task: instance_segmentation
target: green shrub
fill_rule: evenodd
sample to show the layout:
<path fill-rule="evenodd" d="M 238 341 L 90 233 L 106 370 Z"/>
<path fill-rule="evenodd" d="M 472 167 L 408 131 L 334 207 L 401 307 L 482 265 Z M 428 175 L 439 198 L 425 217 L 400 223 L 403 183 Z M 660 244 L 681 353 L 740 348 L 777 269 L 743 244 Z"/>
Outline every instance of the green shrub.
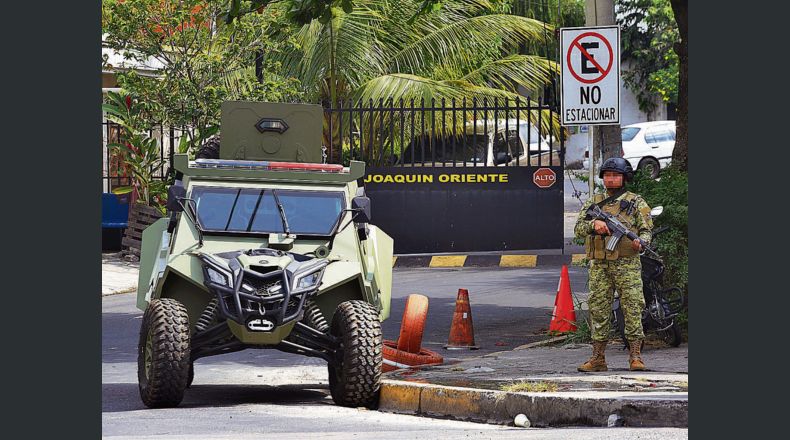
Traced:
<path fill-rule="evenodd" d="M 672 287 L 676 286 L 682 289 L 685 296 L 688 297 L 688 174 L 674 167 L 670 166 L 662 170 L 658 180 L 653 180 L 637 171 L 633 182 L 628 185 L 628 190 L 642 195 L 645 200 L 651 208 L 660 205 L 664 207 L 663 213 L 654 219 L 654 229 L 663 226 L 669 226 L 668 230 L 654 238 L 653 244 L 657 246 L 665 266 L 664 287 Z M 681 313 L 676 319 L 684 333 L 688 333 L 688 310 L 685 306 Z"/>
<path fill-rule="evenodd" d="M 664 286 L 679 286 L 687 295 L 688 291 L 688 174 L 670 166 L 662 170 L 659 180 L 653 180 L 637 171 L 633 182 L 627 185 L 628 190 L 641 195 L 651 208 L 660 205 L 664 208 L 663 213 L 654 219 L 654 229 L 665 226 L 670 228 L 655 238 L 653 244 L 658 246 L 658 250 L 665 264 Z"/>

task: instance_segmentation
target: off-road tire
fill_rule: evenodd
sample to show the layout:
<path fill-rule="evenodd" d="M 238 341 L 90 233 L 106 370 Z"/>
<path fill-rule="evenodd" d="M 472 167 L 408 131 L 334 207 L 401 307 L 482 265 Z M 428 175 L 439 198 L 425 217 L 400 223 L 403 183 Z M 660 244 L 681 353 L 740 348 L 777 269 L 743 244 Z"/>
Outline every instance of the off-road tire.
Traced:
<path fill-rule="evenodd" d="M 187 383 L 186 388 L 190 388 L 193 382 L 194 378 L 194 362 L 190 362 L 190 366 L 189 367 Z"/>
<path fill-rule="evenodd" d="M 196 159 L 219 159 L 220 147 L 220 143 L 219 138 L 211 138 L 199 148 L 196 154 Z"/>
<path fill-rule="evenodd" d="M 382 334 L 378 311 L 369 303 L 357 300 L 342 302 L 335 311 L 330 330 L 332 334 L 340 339 L 338 365 L 328 364 L 330 392 L 335 403 L 342 406 L 372 408 L 378 403 L 382 365 Z"/>
<path fill-rule="evenodd" d="M 151 301 L 144 314 L 141 325 L 138 349 L 138 382 L 140 395 L 144 404 L 150 408 L 175 407 L 181 402 L 188 383 L 190 364 L 190 336 L 188 315 L 185 307 L 175 299 L 164 298 Z"/>

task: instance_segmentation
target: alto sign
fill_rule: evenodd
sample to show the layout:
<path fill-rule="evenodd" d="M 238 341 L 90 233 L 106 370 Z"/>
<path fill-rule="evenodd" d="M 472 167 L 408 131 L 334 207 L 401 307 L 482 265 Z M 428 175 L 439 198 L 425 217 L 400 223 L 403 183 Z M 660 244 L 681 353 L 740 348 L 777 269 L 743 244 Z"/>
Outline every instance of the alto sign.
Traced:
<path fill-rule="evenodd" d="M 556 182 L 557 178 L 556 173 L 552 169 L 548 168 L 540 168 L 534 172 L 533 177 L 533 181 L 538 187 L 543 188 L 549 188 Z"/>
<path fill-rule="evenodd" d="M 561 125 L 599 125 L 620 124 L 620 26 L 598 26 L 600 27 L 560 28 L 561 64 Z"/>

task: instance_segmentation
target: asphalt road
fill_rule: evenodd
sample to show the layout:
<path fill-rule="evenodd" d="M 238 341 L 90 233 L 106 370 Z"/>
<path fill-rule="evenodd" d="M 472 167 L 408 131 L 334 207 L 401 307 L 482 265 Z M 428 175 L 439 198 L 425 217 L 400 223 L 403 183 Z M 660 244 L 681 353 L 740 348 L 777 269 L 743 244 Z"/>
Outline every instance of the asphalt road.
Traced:
<path fill-rule="evenodd" d="M 283 353 L 275 350 L 251 350 L 200 359 L 195 363 L 195 379 L 181 406 L 175 409 L 147 410 L 138 396 L 136 372 L 136 347 L 142 312 L 136 309 L 134 293 L 102 297 L 102 424 L 104 436 L 137 437 L 166 435 L 178 438 L 220 438 L 226 436 L 268 434 L 296 438 L 321 433 L 320 438 L 367 438 L 423 438 L 493 437 L 502 438 L 524 434 L 513 429 L 462 422 L 418 418 L 334 406 L 328 394 L 325 362 L 321 360 Z M 503 269 L 419 269 L 395 270 L 391 318 L 383 323 L 384 338 L 397 339 L 406 297 L 411 293 L 426 294 L 430 300 L 423 346 L 443 353 L 448 361 L 508 349 L 541 338 L 540 332 L 547 328 L 559 277 L 559 268 Z M 481 348 L 475 351 L 447 351 L 440 347 L 446 343 L 458 288 L 469 290 L 476 342 Z M 586 269 L 571 267 L 571 288 L 582 298 L 586 297 Z M 571 434 L 540 438 L 570 438 L 579 430 L 571 430 Z M 668 435 L 685 435 L 685 431 L 673 432 Z"/>
<path fill-rule="evenodd" d="M 390 318 L 383 323 L 383 332 L 385 339 L 397 340 L 406 299 L 409 294 L 416 293 L 429 296 L 429 308 L 423 341 L 423 347 L 439 352 L 448 359 L 470 357 L 507 349 L 546 338 L 548 328 L 560 277 L 560 268 L 555 267 L 520 269 L 421 269 L 399 270 L 393 274 L 393 291 Z M 447 344 L 458 291 L 461 287 L 469 291 L 475 342 L 480 350 L 444 350 L 443 345 Z M 569 267 L 572 292 L 580 299 L 587 299 L 587 268 Z"/>

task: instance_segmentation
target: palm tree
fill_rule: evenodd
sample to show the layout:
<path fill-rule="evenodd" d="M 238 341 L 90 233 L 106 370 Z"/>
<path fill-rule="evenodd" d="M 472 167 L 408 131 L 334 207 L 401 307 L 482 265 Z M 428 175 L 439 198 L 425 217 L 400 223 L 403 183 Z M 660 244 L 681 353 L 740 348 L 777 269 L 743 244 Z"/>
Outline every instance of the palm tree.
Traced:
<path fill-rule="evenodd" d="M 551 27 L 540 21 L 496 11 L 489 0 L 446 0 L 438 11 L 418 15 L 421 3 L 411 0 L 386 0 L 358 1 L 344 7 L 330 7 L 331 13 L 315 19 L 299 9 L 310 3 L 298 0 L 285 0 L 271 3 L 262 12 L 295 17 L 294 29 L 288 29 L 274 37 L 291 40 L 296 50 L 268 55 L 282 63 L 284 75 L 298 78 L 313 99 L 334 107 L 346 100 L 353 102 L 380 102 L 392 98 L 428 103 L 446 101 L 498 100 L 523 98 L 519 91 L 535 96 L 547 85 L 558 71 L 556 63 L 540 56 L 517 54 L 519 47 L 547 41 L 550 37 Z M 543 131 L 556 133 L 559 127 L 556 121 L 543 115 Z M 325 132 L 328 136 L 329 121 L 325 120 Z M 334 130 L 340 124 L 338 119 L 332 125 Z M 455 125 L 462 130 L 463 123 Z"/>

